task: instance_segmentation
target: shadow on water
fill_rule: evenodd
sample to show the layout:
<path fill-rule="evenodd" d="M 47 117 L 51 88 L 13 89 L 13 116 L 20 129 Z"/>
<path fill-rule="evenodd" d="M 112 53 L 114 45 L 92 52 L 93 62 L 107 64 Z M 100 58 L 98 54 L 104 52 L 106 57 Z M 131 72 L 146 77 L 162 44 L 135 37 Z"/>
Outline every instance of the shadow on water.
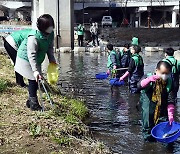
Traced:
<path fill-rule="evenodd" d="M 92 131 L 95 138 L 103 142 L 111 148 L 114 153 L 136 153 L 140 154 L 149 153 L 153 154 L 160 153 L 176 153 L 180 153 L 180 141 L 170 145 L 164 145 L 160 143 L 148 143 L 144 142 L 141 131 L 141 124 L 140 117 L 141 117 L 138 104 L 139 100 L 139 96 L 135 95 L 129 94 L 127 85 L 119 88 L 113 88 L 112 94 L 109 85 L 108 80 L 95 80 L 95 73 L 106 71 L 107 55 L 106 53 L 97 54 L 91 53 L 76 53 L 66 54 L 64 53 L 60 55 L 60 81 L 61 89 L 62 93 L 84 100 L 86 102 L 91 114 L 90 118 L 88 120 L 89 125 Z M 145 72 L 153 72 L 158 61 L 163 58 L 163 53 L 147 53 L 143 55 L 145 66 Z M 180 103 L 178 103 L 177 106 L 177 114 L 176 112 L 177 121 L 180 121 Z M 178 95 L 178 102 L 180 102 L 180 93 Z"/>

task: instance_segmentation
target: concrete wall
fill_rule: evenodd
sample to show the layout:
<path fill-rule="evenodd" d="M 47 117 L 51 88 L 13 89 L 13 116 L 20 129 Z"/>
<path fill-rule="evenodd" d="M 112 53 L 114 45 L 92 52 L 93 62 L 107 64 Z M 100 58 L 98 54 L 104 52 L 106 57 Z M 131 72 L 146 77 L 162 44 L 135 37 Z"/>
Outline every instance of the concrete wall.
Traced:
<path fill-rule="evenodd" d="M 57 36 L 57 30 L 56 30 L 58 26 L 58 18 L 60 19 L 60 25 L 59 23 L 60 31 L 60 40 L 57 42 L 60 42 L 60 46 L 63 47 L 71 47 L 73 50 L 74 46 L 74 6 L 74 0 L 59 0 L 59 4 L 60 16 L 58 17 L 57 12 L 58 6 L 58 1 L 56 0 L 51 0 L 51 2 L 48 0 L 42 0 L 36 1 L 38 0 L 33 0 L 33 7 L 32 16 L 33 22 L 32 27 L 35 28 L 36 26 L 36 22 L 38 17 L 43 14 L 50 14 L 54 18 L 55 24 L 55 33 Z M 54 39 L 56 40 L 56 38 Z M 56 41 L 55 42 L 56 45 Z"/>
<path fill-rule="evenodd" d="M 61 32 L 60 30 L 61 42 L 61 46 L 74 48 L 74 19 L 73 21 L 74 17 L 74 1 L 72 0 L 61 0 L 59 1 L 60 3 L 60 28 Z"/>

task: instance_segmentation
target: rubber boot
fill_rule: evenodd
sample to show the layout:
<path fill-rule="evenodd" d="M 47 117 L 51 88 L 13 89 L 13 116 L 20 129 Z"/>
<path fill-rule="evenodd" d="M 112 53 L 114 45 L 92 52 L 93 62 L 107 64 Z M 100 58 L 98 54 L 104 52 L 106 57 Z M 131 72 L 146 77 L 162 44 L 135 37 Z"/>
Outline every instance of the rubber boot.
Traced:
<path fill-rule="evenodd" d="M 29 109 L 30 107 L 30 100 L 29 98 L 26 102 L 26 105 Z"/>
<path fill-rule="evenodd" d="M 39 104 L 37 97 L 29 97 L 29 98 L 26 103 L 26 106 L 32 110 L 33 111 L 38 111 L 42 110 L 42 108 Z"/>

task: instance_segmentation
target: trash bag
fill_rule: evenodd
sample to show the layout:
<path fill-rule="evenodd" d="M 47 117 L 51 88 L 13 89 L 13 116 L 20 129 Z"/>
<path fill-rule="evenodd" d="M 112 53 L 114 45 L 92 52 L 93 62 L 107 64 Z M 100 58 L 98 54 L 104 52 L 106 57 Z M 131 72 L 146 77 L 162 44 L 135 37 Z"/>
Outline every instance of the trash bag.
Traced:
<path fill-rule="evenodd" d="M 56 84 L 58 80 L 59 76 L 59 69 L 58 64 L 53 63 L 49 63 L 47 71 L 47 79 L 49 84 Z"/>

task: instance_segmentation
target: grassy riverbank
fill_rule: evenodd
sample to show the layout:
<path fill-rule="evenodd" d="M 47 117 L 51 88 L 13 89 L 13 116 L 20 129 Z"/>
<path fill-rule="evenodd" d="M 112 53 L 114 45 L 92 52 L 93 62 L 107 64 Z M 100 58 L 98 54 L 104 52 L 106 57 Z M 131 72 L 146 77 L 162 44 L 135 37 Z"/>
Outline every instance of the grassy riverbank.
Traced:
<path fill-rule="evenodd" d="M 28 109 L 25 105 L 28 96 L 27 89 L 19 87 L 15 84 L 15 80 L 13 68 L 10 61 L 6 55 L 0 54 L 0 149 L 0 153 L 11 154 L 23 153 L 29 154 L 33 153 L 38 154 L 59 154 L 63 153 L 67 154 L 74 153 L 98 153 L 109 153 L 109 152 L 102 143 L 92 140 L 89 134 L 90 134 L 88 127 L 81 121 L 88 115 L 88 110 L 84 103 L 78 100 L 73 99 L 69 99 L 65 97 L 58 95 L 57 93 L 52 95 L 53 100 L 55 104 L 53 108 L 49 105 L 48 101 L 43 93 L 43 98 L 45 102 L 46 106 L 46 112 L 33 112 Z"/>

